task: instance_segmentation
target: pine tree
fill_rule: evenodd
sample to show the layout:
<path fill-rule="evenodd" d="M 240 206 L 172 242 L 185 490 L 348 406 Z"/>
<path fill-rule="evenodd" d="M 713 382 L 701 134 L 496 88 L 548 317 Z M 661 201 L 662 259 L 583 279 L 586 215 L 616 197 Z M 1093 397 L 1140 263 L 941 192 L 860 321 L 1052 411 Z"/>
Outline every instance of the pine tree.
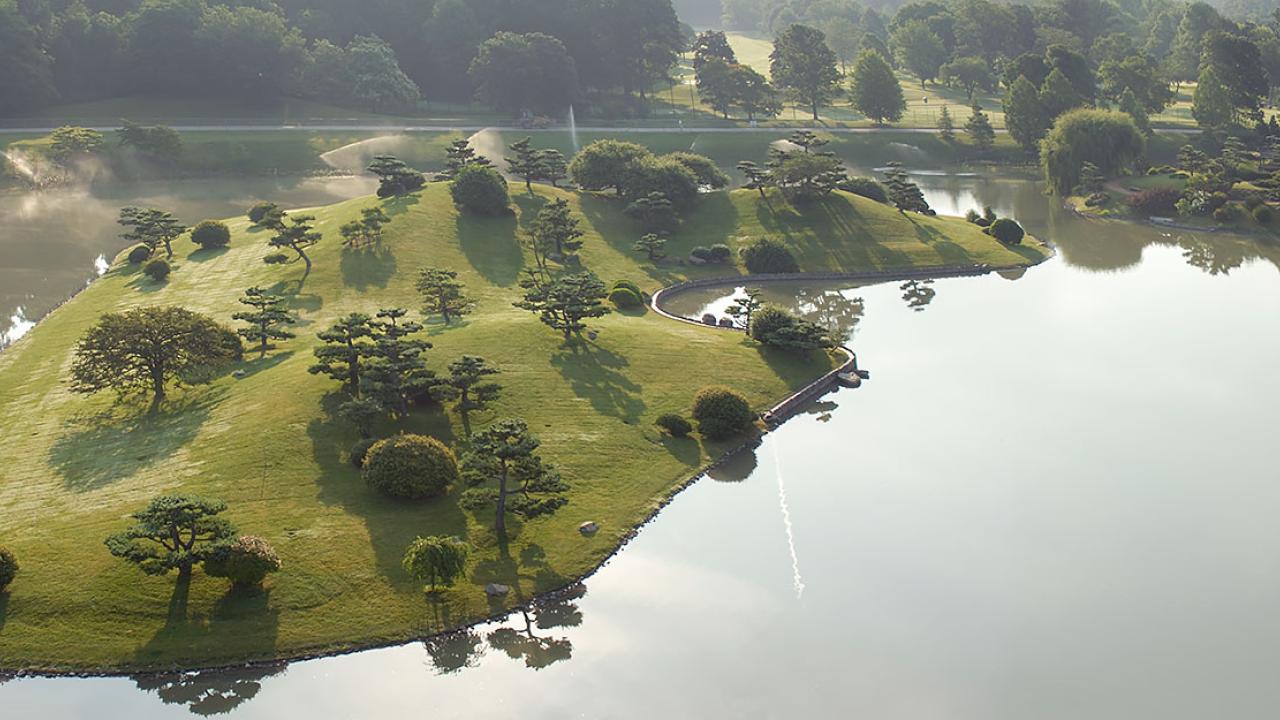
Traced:
<path fill-rule="evenodd" d="M 919 187 L 909 179 L 908 175 L 899 162 L 893 161 L 888 164 L 884 173 L 886 186 L 891 202 L 903 213 L 910 211 L 926 214 L 930 213 L 930 209 Z"/>
<path fill-rule="evenodd" d="M 949 143 L 955 140 L 954 126 L 953 119 L 949 111 L 948 106 L 944 105 L 941 111 L 938 122 L 939 135 L 942 140 Z"/>
<path fill-rule="evenodd" d="M 401 308 L 381 310 L 371 324 L 374 342 L 362 376 L 363 391 L 403 418 L 408 414 L 411 399 L 429 394 L 438 383 L 433 372 L 426 368 L 425 352 L 433 346 L 426 341 L 410 337 L 424 329 L 420 323 L 404 320 L 409 311 Z"/>
<path fill-rule="evenodd" d="M 568 176 L 568 164 L 563 154 L 559 150 L 551 149 L 539 150 L 536 156 L 539 167 L 539 178 L 558 188 L 560 182 L 564 181 Z"/>
<path fill-rule="evenodd" d="M 1068 110 L 1085 104 L 1084 100 L 1077 91 L 1075 87 L 1060 69 L 1054 68 L 1047 77 L 1040 90 L 1040 100 L 1045 112 L 1045 117 L 1051 126 L 1054 119 Z"/>
<path fill-rule="evenodd" d="M 361 219 L 352 221 L 341 226 L 340 233 L 347 247 L 357 247 L 363 244 L 367 246 L 380 242 L 383 236 L 383 228 L 391 219 L 382 208 L 382 206 L 371 208 L 366 208 L 361 211 Z"/>
<path fill-rule="evenodd" d="M 1079 174 L 1080 182 L 1078 190 L 1083 195 L 1090 195 L 1101 191 L 1105 181 L 1105 177 L 1096 164 L 1087 161 L 1082 164 Z"/>
<path fill-rule="evenodd" d="M 284 327 L 296 324 L 298 319 L 284 307 L 284 298 L 270 293 L 256 286 L 247 290 L 239 302 L 253 309 L 233 314 L 233 319 L 247 323 L 250 327 L 237 330 L 238 334 L 252 344 L 258 344 L 261 357 L 265 357 L 270 340 L 287 340 L 296 336 Z"/>
<path fill-rule="evenodd" d="M 566 341 L 586 329 L 584 320 L 608 315 L 610 311 L 603 303 L 606 296 L 606 287 L 594 274 L 586 272 L 562 276 L 550 282 L 530 272 L 521 283 L 526 292 L 524 300 L 514 305 L 538 314 L 541 321 L 550 327 L 562 332 Z"/>
<path fill-rule="evenodd" d="M 772 179 L 769 171 L 761 167 L 753 161 L 743 161 L 737 164 L 737 169 L 747 178 L 743 188 L 758 191 L 763 199 L 767 199 L 766 189 L 772 185 Z"/>
<path fill-rule="evenodd" d="M 1012 138 L 1028 151 L 1033 151 L 1050 126 L 1048 114 L 1034 85 L 1024 76 L 1020 76 L 1012 84 L 1003 101 L 1006 125 Z"/>
<path fill-rule="evenodd" d="M 624 210 L 625 214 L 635 219 L 639 222 L 646 233 L 670 232 L 676 223 L 675 209 L 672 203 L 664 193 L 655 191 L 637 199 L 629 204 Z"/>
<path fill-rule="evenodd" d="M 507 159 L 508 171 L 511 175 L 521 179 L 525 182 L 528 191 L 532 196 L 533 192 L 532 185 L 533 181 L 541 178 L 542 164 L 539 151 L 533 149 L 531 145 L 531 138 L 527 137 L 510 145 L 513 156 Z"/>
<path fill-rule="evenodd" d="M 163 244 L 167 257 L 173 258 L 172 241 L 187 232 L 187 228 L 179 223 L 171 213 L 152 208 L 145 209 L 133 207 L 126 207 L 120 211 L 118 224 L 131 229 L 120 236 L 128 243 L 145 245 L 153 253 Z"/>
<path fill-rule="evenodd" d="M 461 317 L 470 313 L 474 304 L 465 292 L 465 286 L 457 280 L 458 274 L 454 271 L 436 268 L 423 268 L 417 283 L 417 289 L 424 299 L 423 313 L 429 316 L 440 315 L 447 326 L 455 318 Z"/>
<path fill-rule="evenodd" d="M 788 138 L 788 142 L 799 147 L 806 153 L 818 150 L 828 144 L 831 140 L 822 138 L 811 131 L 805 130 L 799 130 L 793 132 Z"/>
<path fill-rule="evenodd" d="M 752 320 L 755 314 L 764 304 L 761 290 L 748 288 L 745 292 L 745 296 L 738 299 L 726 309 L 726 313 L 737 320 L 739 326 L 746 330 L 750 329 Z"/>
<path fill-rule="evenodd" d="M 650 233 L 642 236 L 633 246 L 633 250 L 645 254 L 650 262 L 657 262 L 665 257 L 664 250 L 668 240 L 663 235 L 655 233 Z"/>
<path fill-rule="evenodd" d="M 425 177 L 419 172 L 413 169 L 401 160 L 391 155 L 379 155 L 374 158 L 367 170 L 379 177 L 380 183 L 377 195 L 382 198 L 405 195 L 420 189 L 425 185 Z"/>
<path fill-rule="evenodd" d="M 495 532 L 501 539 L 506 537 L 506 518 L 509 513 L 527 519 L 553 513 L 569 502 L 564 494 L 569 488 L 553 466 L 543 464 L 536 452 L 541 442 L 530 433 L 526 422 L 518 419 L 499 420 L 472 438 L 462 464 L 463 474 L 471 487 L 462 494 L 460 503 L 465 509 L 480 510 L 495 507 Z"/>
<path fill-rule="evenodd" d="M 1223 83 L 1212 66 L 1207 66 L 1201 73 L 1193 97 L 1192 115 L 1201 127 L 1209 129 L 1224 126 L 1232 120 L 1234 109 L 1229 91 Z"/>
<path fill-rule="evenodd" d="M 501 372 L 489 364 L 483 358 L 474 356 L 464 356 L 449 364 L 449 375 L 443 378 L 435 393 L 436 397 L 443 401 L 458 401 L 454 408 L 465 417 L 473 410 L 481 410 L 497 399 L 501 391 L 501 384 L 484 381 Z"/>
<path fill-rule="evenodd" d="M 966 125 L 966 132 L 974 144 L 981 152 L 986 152 L 994 145 L 995 133 L 987 115 L 983 111 L 980 105 L 975 104 L 972 109 L 972 114 Z"/>
<path fill-rule="evenodd" d="M 1207 158 L 1205 154 L 1190 144 L 1186 144 L 1181 147 L 1178 153 L 1178 161 L 1181 168 L 1193 173 L 1202 171 L 1207 163 Z"/>
<path fill-rule="evenodd" d="M 491 167 L 492 163 L 486 158 L 478 154 L 472 147 L 468 139 L 463 139 L 453 142 L 446 150 L 446 169 L 435 178 L 441 181 L 450 181 L 456 178 L 458 173 L 465 167 L 472 165 L 479 165 L 485 167 Z"/>
<path fill-rule="evenodd" d="M 371 355 L 374 347 L 371 339 L 373 335 L 372 318 L 366 314 L 354 313 L 341 319 L 328 329 L 318 333 L 318 337 L 324 344 L 313 350 L 318 362 L 307 370 L 312 374 L 323 374 L 342 383 L 352 395 L 358 397 L 361 393 L 361 383 L 364 360 Z"/>
<path fill-rule="evenodd" d="M 539 211 L 530 230 L 530 234 L 537 244 L 547 249 L 548 257 L 552 251 L 561 259 L 566 255 L 574 253 L 582 247 L 583 232 L 579 229 L 579 221 L 571 215 L 569 204 L 563 199 L 558 199 Z"/>
<path fill-rule="evenodd" d="M 269 239 L 269 243 L 272 247 L 292 249 L 305 263 L 304 280 L 312 270 L 312 262 L 305 249 L 312 247 L 322 239 L 322 235 L 314 230 L 314 216 L 303 216 L 287 216 L 288 223 L 282 222 L 274 236 Z"/>

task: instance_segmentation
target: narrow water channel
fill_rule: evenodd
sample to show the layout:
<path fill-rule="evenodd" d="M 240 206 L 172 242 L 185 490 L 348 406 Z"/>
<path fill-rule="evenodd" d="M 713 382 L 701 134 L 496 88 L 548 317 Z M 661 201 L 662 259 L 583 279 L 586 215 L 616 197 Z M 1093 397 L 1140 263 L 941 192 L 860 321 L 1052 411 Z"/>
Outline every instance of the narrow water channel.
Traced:
<path fill-rule="evenodd" d="M 0 705 L 16 717 L 238 717 L 707 718 L 853 717 L 987 720 L 1272 717 L 1280 706 L 1280 622 L 1280 492 L 1272 449 L 1280 417 L 1280 282 L 1276 247 L 1238 238 L 1163 234 L 1155 229 L 1084 221 L 1057 210 L 1034 182 L 922 176 L 930 203 L 946 214 L 988 204 L 1060 246 L 1060 257 L 1023 275 L 860 287 L 769 287 L 768 293 L 846 332 L 873 380 L 827 397 L 683 495 L 575 596 L 456 637 L 339 657 L 243 671 L 109 679 L 14 679 L 0 685 Z M 724 291 L 681 299 L 690 314 L 723 303 Z"/>

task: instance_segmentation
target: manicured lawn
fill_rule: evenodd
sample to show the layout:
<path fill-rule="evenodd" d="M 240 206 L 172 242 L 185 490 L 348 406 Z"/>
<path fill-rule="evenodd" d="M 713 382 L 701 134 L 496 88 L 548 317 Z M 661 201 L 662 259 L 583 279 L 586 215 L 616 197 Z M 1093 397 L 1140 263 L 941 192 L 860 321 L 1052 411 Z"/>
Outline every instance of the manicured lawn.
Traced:
<path fill-rule="evenodd" d="M 652 422 L 663 412 L 686 412 L 693 393 L 704 384 L 731 383 L 762 409 L 831 367 L 828 355 L 766 352 L 738 334 L 675 323 L 650 313 L 615 314 L 594 323 L 599 340 L 568 343 L 513 304 L 520 270 L 529 262 L 518 241 L 537 209 L 554 196 L 569 199 L 588 231 L 582 260 L 607 282 L 628 277 L 648 290 L 689 275 L 683 265 L 642 265 L 629 247 L 638 233 L 613 199 L 541 189 L 532 197 L 513 187 L 516 215 L 491 220 L 457 216 L 445 187 L 435 183 L 417 196 L 385 202 L 394 220 L 378 250 L 343 251 L 336 228 L 378 200 L 365 198 L 314 211 L 326 240 L 314 250 L 315 270 L 301 285 L 301 266 L 268 267 L 265 235 L 234 219 L 232 249 L 221 253 L 196 252 L 181 239 L 176 269 L 166 285 L 157 285 L 120 264 L 0 356 L 0 540 L 17 554 L 23 569 L 7 595 L 0 595 L 0 668 L 126 668 L 229 663 L 399 640 L 468 622 L 562 585 L 595 567 L 674 486 L 726 446 L 660 436 Z M 472 415 L 473 427 L 503 416 L 524 416 L 542 440 L 545 458 L 561 467 L 572 488 L 570 505 L 551 517 L 513 526 L 510 545 L 498 545 L 491 531 L 492 513 L 474 515 L 459 508 L 456 490 L 443 500 L 414 505 L 387 501 L 368 491 L 346 457 L 356 432 L 332 414 L 340 397 L 336 383 L 307 373 L 317 332 L 349 312 L 419 306 L 412 283 L 423 265 L 456 269 L 478 301 L 478 313 L 459 326 L 428 325 L 435 369 L 465 353 L 482 355 L 502 369 L 503 397 L 492 410 Z M 145 417 L 142 404 L 69 393 L 68 370 L 75 342 L 103 313 L 142 305 L 175 304 L 228 321 L 243 290 L 257 284 L 286 293 L 302 320 L 296 339 L 204 387 L 176 392 L 159 416 Z M 750 191 L 709 195 L 671 244 L 675 256 L 693 247 L 769 233 L 789 241 L 805 270 L 848 270 L 956 263 L 1019 263 L 1042 259 L 1039 246 L 1007 250 L 963 221 L 911 217 L 859 198 L 839 195 L 800 213 L 775 196 L 768 205 Z M 223 498 L 239 531 L 263 536 L 276 547 L 285 565 L 260 595 L 229 594 L 226 582 L 196 573 L 188 594 L 175 593 L 175 577 L 151 578 L 109 555 L 102 542 L 155 494 L 189 492 Z M 431 602 L 400 568 L 400 555 L 415 535 L 458 534 L 476 546 L 463 581 Z M 385 423 L 380 432 L 425 431 L 452 443 L 466 433 L 456 415 L 426 408 L 398 427 Z M 490 601 L 482 590 L 491 581 L 514 588 L 503 602 Z M 586 519 L 601 523 L 599 535 L 584 538 L 576 529 Z M 698 269 L 700 275 L 731 274 L 736 268 Z"/>

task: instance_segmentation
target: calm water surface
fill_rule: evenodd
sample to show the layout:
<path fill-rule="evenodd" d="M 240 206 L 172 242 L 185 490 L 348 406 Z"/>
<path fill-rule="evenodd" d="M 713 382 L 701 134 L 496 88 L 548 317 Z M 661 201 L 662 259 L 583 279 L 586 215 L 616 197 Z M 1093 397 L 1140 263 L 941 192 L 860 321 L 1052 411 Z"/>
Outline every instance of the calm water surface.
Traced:
<path fill-rule="evenodd" d="M 136 679 L 16 679 L 0 686 L 0 706 L 20 717 L 184 717 L 225 713 L 244 718 L 398 717 L 771 718 L 822 717 L 1005 719 L 1262 718 L 1280 714 L 1280 486 L 1272 449 L 1280 415 L 1280 285 L 1274 248 L 1239 239 L 1164 235 L 1154 230 L 1081 221 L 1056 211 L 1033 183 L 926 177 L 929 200 L 944 213 L 988 203 L 1060 245 L 1061 257 L 1014 280 L 995 276 L 908 286 L 769 288 L 769 294 L 844 330 L 874 378 L 860 389 L 834 394 L 766 438 L 761 446 L 686 492 L 576 596 L 455 638 L 253 671 Z M 723 292 L 682 300 L 690 313 L 724 306 Z"/>

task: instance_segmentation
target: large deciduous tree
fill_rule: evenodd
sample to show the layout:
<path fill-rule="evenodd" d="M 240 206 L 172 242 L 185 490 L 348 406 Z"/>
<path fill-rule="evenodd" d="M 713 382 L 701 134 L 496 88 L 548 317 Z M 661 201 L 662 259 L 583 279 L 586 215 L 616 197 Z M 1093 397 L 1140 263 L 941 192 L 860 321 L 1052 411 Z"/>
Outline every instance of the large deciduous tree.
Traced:
<path fill-rule="evenodd" d="M 924 20 L 910 20 L 899 26 L 893 33 L 890 41 L 898 61 L 920 80 L 923 89 L 926 82 L 937 79 L 941 66 L 947 61 L 948 52 L 942 40 Z"/>
<path fill-rule="evenodd" d="M 1081 169 L 1086 162 L 1092 163 L 1106 176 L 1114 176 L 1141 156 L 1145 148 L 1145 139 L 1129 115 L 1121 112 L 1090 109 L 1077 109 L 1060 116 L 1049 133 L 1041 144 L 1041 162 L 1050 188 L 1057 194 L 1068 195 L 1079 182 Z"/>
<path fill-rule="evenodd" d="M 850 96 L 854 108 L 878 125 L 887 121 L 895 122 L 901 118 L 907 107 L 900 83 L 886 60 L 875 50 L 864 50 L 858 57 L 853 69 Z"/>
<path fill-rule="evenodd" d="M 560 39 L 540 33 L 521 34 L 509 32 L 501 32 L 481 44 L 468 71 L 479 99 L 499 111 L 510 112 L 529 110 L 545 114 L 562 114 L 573 103 L 578 84 L 576 66 Z"/>
<path fill-rule="evenodd" d="M 1050 126 L 1050 121 L 1040 99 L 1040 94 L 1030 80 L 1024 76 L 1019 76 L 1012 84 L 1004 98 L 1003 105 L 1006 126 L 1012 138 L 1028 151 L 1033 151 Z"/>
<path fill-rule="evenodd" d="M 122 394 L 137 393 L 152 395 L 152 412 L 160 408 L 170 384 L 193 384 L 207 381 L 216 369 L 238 358 L 239 341 L 234 334 L 208 317 L 177 307 L 146 307 L 125 312 L 104 315 L 82 338 L 77 346 L 72 366 L 73 392 L 92 393 L 110 389 Z"/>
<path fill-rule="evenodd" d="M 833 99 L 836 94 L 840 78 L 835 53 L 827 46 L 824 35 L 820 30 L 795 23 L 776 37 L 771 57 L 771 73 L 774 81 L 780 87 L 790 92 L 797 101 L 802 102 L 810 108 L 813 120 L 819 120 L 819 110 Z"/>

